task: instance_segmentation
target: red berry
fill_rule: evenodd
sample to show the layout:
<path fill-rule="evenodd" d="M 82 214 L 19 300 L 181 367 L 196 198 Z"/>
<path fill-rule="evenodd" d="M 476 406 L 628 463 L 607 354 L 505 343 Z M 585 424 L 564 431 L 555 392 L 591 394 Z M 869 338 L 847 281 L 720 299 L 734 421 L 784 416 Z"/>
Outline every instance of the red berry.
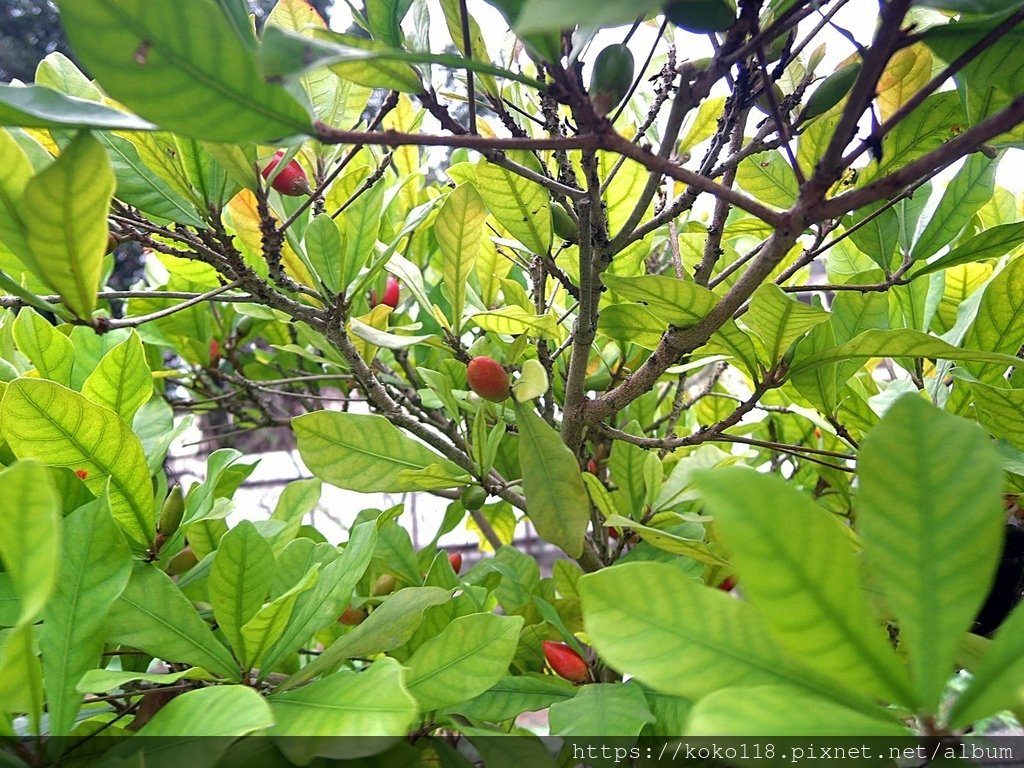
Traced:
<path fill-rule="evenodd" d="M 210 343 L 209 350 L 209 354 L 211 363 L 214 364 L 219 360 L 220 356 L 220 347 L 219 343 L 217 339 L 212 339 Z"/>
<path fill-rule="evenodd" d="M 289 196 L 310 195 L 311 191 L 305 172 L 297 160 L 292 159 L 275 177 L 271 183 L 273 188 L 283 195 Z M 278 150 L 262 172 L 263 178 L 268 178 L 285 154 L 284 150 Z"/>
<path fill-rule="evenodd" d="M 543 646 L 545 658 L 555 673 L 564 678 L 577 683 L 585 682 L 589 677 L 589 669 L 584 659 L 575 651 L 566 644 L 549 641 L 544 641 Z"/>
<path fill-rule="evenodd" d="M 482 398 L 494 402 L 500 402 L 506 399 L 511 392 L 507 374 L 501 365 L 492 358 L 484 356 L 474 357 L 469 363 L 467 370 L 467 378 L 470 389 Z"/>
<path fill-rule="evenodd" d="M 339 617 L 337 621 L 342 624 L 348 626 L 355 626 L 361 623 L 367 616 L 366 611 L 347 606 Z"/>
<path fill-rule="evenodd" d="M 730 592 L 735 587 L 737 583 L 737 579 L 732 576 L 728 576 L 718 585 L 718 589 L 723 591 Z"/>
<path fill-rule="evenodd" d="M 84 480 L 88 477 L 88 472 L 83 469 L 78 469 L 74 471 L 76 475 L 79 479 Z"/>
<path fill-rule="evenodd" d="M 607 529 L 608 531 L 608 535 L 610 539 L 617 540 L 621 537 L 618 529 L 619 528 L 611 527 Z"/>
<path fill-rule="evenodd" d="M 389 275 L 386 280 L 386 284 L 381 301 L 382 304 L 389 306 L 394 309 L 398 306 L 400 298 L 400 288 L 398 280 L 393 276 Z"/>
<path fill-rule="evenodd" d="M 461 571 L 463 555 L 458 552 L 448 554 L 448 560 L 456 574 L 457 574 Z"/>

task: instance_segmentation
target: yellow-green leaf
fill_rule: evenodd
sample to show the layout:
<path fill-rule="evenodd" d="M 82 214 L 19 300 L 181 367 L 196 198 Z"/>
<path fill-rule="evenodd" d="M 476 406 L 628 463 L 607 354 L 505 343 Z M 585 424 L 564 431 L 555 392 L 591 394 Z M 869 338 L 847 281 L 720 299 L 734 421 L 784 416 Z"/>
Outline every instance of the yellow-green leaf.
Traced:
<path fill-rule="evenodd" d="M 36 276 L 62 296 L 67 307 L 79 317 L 89 318 L 96 305 L 96 293 L 100 287 L 103 257 L 106 251 L 108 234 L 107 216 L 115 186 L 115 177 L 105 151 L 97 139 L 84 132 L 67 146 L 55 162 L 34 176 L 25 187 L 23 210 L 28 250 L 16 253 Z"/>

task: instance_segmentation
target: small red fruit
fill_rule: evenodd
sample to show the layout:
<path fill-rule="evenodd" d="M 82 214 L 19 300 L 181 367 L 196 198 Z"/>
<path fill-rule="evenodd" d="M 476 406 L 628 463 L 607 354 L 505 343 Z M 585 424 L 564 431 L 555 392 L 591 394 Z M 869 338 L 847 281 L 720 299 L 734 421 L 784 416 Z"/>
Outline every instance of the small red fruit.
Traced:
<path fill-rule="evenodd" d="M 469 362 L 467 370 L 467 378 L 470 389 L 482 398 L 494 402 L 503 402 L 511 393 L 508 377 L 502 366 L 492 358 L 485 356 L 479 356 L 474 358 Z"/>
<path fill-rule="evenodd" d="M 89 476 L 87 470 L 82 469 L 78 469 L 74 471 L 76 475 L 79 479 L 84 480 Z"/>
<path fill-rule="evenodd" d="M 275 177 L 271 183 L 272 187 L 282 195 L 290 196 L 309 195 L 311 191 L 305 172 L 297 160 L 292 159 Z M 278 150 L 261 173 L 265 179 L 269 177 L 285 154 L 284 150 Z"/>
<path fill-rule="evenodd" d="M 609 538 L 617 541 L 620 537 L 619 529 L 614 527 L 607 528 Z"/>
<path fill-rule="evenodd" d="M 589 669 L 584 659 L 575 651 L 566 644 L 549 641 L 544 641 L 543 646 L 545 658 L 555 673 L 564 678 L 577 683 L 581 683 L 589 679 Z"/>
<path fill-rule="evenodd" d="M 386 279 L 386 284 L 381 302 L 383 304 L 389 306 L 394 309 L 398 306 L 400 298 L 400 289 L 398 280 L 394 276 L 390 275 Z"/>
<path fill-rule="evenodd" d="M 337 620 L 340 624 L 348 626 L 356 626 L 366 619 L 367 615 L 366 611 L 347 606 Z"/>
<path fill-rule="evenodd" d="M 599 468 L 597 462 L 593 459 L 589 459 L 586 466 L 586 471 L 594 475 L 598 474 Z"/>
<path fill-rule="evenodd" d="M 448 560 L 456 574 L 460 573 L 463 559 L 462 554 L 458 552 L 448 554 Z"/>
<path fill-rule="evenodd" d="M 220 358 L 220 346 L 217 339 L 211 339 L 209 349 L 209 354 L 211 365 L 216 365 Z"/>
<path fill-rule="evenodd" d="M 737 579 L 732 576 L 728 576 L 718 585 L 718 589 L 723 591 L 730 592 L 735 587 L 737 583 Z"/>

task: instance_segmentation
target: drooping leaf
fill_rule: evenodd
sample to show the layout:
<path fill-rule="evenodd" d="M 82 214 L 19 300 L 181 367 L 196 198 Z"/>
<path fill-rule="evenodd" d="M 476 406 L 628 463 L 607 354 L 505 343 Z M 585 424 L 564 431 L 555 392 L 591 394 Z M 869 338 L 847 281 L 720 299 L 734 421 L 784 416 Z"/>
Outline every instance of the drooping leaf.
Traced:
<path fill-rule="evenodd" d="M 138 438 L 117 414 L 54 382 L 20 378 L 10 383 L 0 406 L 0 422 L 4 436 L 18 458 L 32 458 L 56 466 L 66 466 L 83 473 L 86 486 L 97 496 L 109 484 L 110 505 L 114 519 L 135 545 L 145 547 L 153 543 L 155 536 L 155 513 L 153 507 L 153 493 L 145 457 Z"/>
<path fill-rule="evenodd" d="M 570 556 L 580 557 L 583 547 L 583 541 L 589 522 L 589 497 L 583 484 L 579 466 L 573 453 L 562 441 L 560 435 L 529 406 L 516 403 L 516 414 L 519 431 L 519 459 L 527 505 L 527 514 L 541 537 L 561 548 Z"/>
<path fill-rule="evenodd" d="M 464 472 L 459 467 L 403 433 L 381 416 L 321 411 L 296 417 L 292 422 L 302 460 L 318 477 L 338 487 L 365 492 L 397 492 L 419 490 L 423 485 L 414 478 L 407 478 L 402 475 L 405 470 L 420 471 L 435 465 L 442 467 L 453 479 L 442 487 L 432 483 L 428 488 L 451 487 L 464 484 Z"/>
<path fill-rule="evenodd" d="M 1024 222 L 999 224 L 986 230 L 961 245 L 957 246 L 941 257 L 911 274 L 915 277 L 922 276 L 965 263 L 1002 257 L 1024 242 Z"/>
<path fill-rule="evenodd" d="M 83 699 L 76 686 L 84 672 L 98 666 L 106 637 L 106 619 L 108 610 L 127 585 L 132 569 L 130 551 L 112 517 L 108 497 L 104 495 L 65 518 L 60 561 L 61 577 L 56 590 L 43 613 L 43 624 L 39 639 L 43 660 L 44 682 L 50 719 L 50 732 L 54 735 L 69 735 Z"/>
<path fill-rule="evenodd" d="M 154 130 L 156 126 L 136 116 L 90 101 L 65 95 L 41 85 L 15 86 L 8 84 L 0 84 L 0 124 L 30 128 L 89 128 L 113 130 L 130 130 L 145 131 Z"/>
<path fill-rule="evenodd" d="M 997 454 L 982 431 L 970 423 L 936 409 L 915 396 L 902 396 L 883 420 L 863 441 L 858 468 L 859 496 L 858 524 L 870 565 L 900 626 L 901 646 L 908 654 L 918 708 L 934 713 L 953 666 L 961 635 L 968 630 L 984 599 L 999 557 L 999 544 L 1004 522 L 1000 498 L 1002 471 Z"/>
<path fill-rule="evenodd" d="M 162 127 L 184 135 L 212 141 L 235 142 L 276 139 L 312 131 L 309 115 L 282 86 L 265 82 L 259 73 L 254 51 L 232 28 L 228 17 L 209 0 L 195 0 L 184 4 L 169 0 L 65 0 L 59 4 L 63 25 L 75 53 L 111 96 Z"/>
<path fill-rule="evenodd" d="M 107 216 L 115 186 L 114 174 L 102 145 L 91 134 L 83 133 L 64 149 L 55 162 L 35 175 L 25 186 L 23 212 L 28 250 L 16 254 L 37 277 L 61 295 L 67 307 L 80 318 L 89 318 L 96 305 L 96 293 L 100 287 L 103 255 L 106 251 L 108 234 Z"/>

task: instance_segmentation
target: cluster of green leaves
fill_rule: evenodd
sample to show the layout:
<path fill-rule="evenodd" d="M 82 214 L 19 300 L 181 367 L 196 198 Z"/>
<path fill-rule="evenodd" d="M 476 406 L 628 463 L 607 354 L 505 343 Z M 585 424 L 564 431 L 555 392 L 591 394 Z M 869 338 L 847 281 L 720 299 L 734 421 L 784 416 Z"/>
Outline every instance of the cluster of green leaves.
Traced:
<path fill-rule="evenodd" d="M 1024 216 L 1019 198 L 994 182 L 1004 151 L 1022 146 L 1019 124 L 974 147 L 957 138 L 1012 112 L 1021 88 L 1011 61 L 1019 26 L 980 53 L 971 46 L 1004 28 L 1019 3 L 956 3 L 954 22 L 915 10 L 922 37 L 827 78 L 813 40 L 751 47 L 742 65 L 773 81 L 775 131 L 748 135 L 748 109 L 764 95 L 746 74 L 719 96 L 749 27 L 726 18 L 723 58 L 641 73 L 622 126 L 596 115 L 569 63 L 589 55 L 590 31 L 562 39 L 564 24 L 610 25 L 665 10 L 668 36 L 698 22 L 661 2 L 558 3 L 494 2 L 524 43 L 492 58 L 479 25 L 452 0 L 439 4 L 459 55 L 432 52 L 428 3 L 370 0 L 357 20 L 370 37 L 334 34 L 303 0 L 279 0 L 259 37 L 238 1 L 77 0 L 60 3 L 70 40 L 95 82 L 58 54 L 40 63 L 34 84 L 0 89 L 0 394 L 0 733 L 189 735 L 290 736 L 520 733 L 517 716 L 546 708 L 552 734 L 625 736 L 724 733 L 907 734 L 915 725 L 958 730 L 1002 709 L 1020 710 L 1020 610 L 991 642 L 968 633 L 991 580 L 1002 537 L 1000 494 L 1024 492 L 1024 310 Z M 189 420 L 175 422 L 171 404 L 196 413 L 224 404 L 239 428 L 289 425 L 312 479 L 289 484 L 269 519 L 228 525 L 235 493 L 254 467 L 231 448 L 210 454 L 203 482 L 169 490 L 164 459 Z M 402 509 L 362 511 L 339 547 L 301 521 L 319 502 L 321 481 L 358 492 L 436 492 L 451 501 L 432 541 L 417 551 L 399 522 Z M 856 93 L 866 92 L 885 130 L 868 161 L 846 167 L 813 194 Z M 102 291 L 113 268 L 110 235 L 146 249 L 146 275 L 119 305 Z M 283 144 L 318 189 L 312 202 L 266 190 L 259 172 Z M 514 398 L 492 404 L 469 391 L 465 362 L 485 354 L 512 370 Z M 587 657 L 594 681 L 577 687 L 545 671 L 542 641 L 562 640 Z M 435 68 L 466 78 L 465 95 L 490 108 L 461 128 L 431 85 Z M 520 515 L 567 555 L 548 577 L 511 543 Z M 459 575 L 436 543 L 463 522 L 479 532 L 486 559 Z M 286 758 L 300 763 L 342 747 L 328 741 L 278 742 Z M 968 53 L 953 90 L 927 91 L 934 70 Z M 809 5 L 773 1 L 758 22 L 767 31 Z M 948 679 L 960 667 L 975 677 L 950 711 L 942 707 Z M 942 190 L 932 190 L 931 174 L 953 161 L 949 146 L 967 156 Z M 387 273 L 402 286 L 397 308 L 373 301 Z M 811 292 L 814 258 L 827 274 L 827 301 L 797 299 Z M 441 175 L 419 144 L 456 144 Z M 652 103 L 677 89 L 667 120 L 646 119 Z M 428 112 L 454 135 L 430 138 L 418 132 Z M 716 197 L 712 222 L 694 204 L 699 189 Z M 457 497 L 469 487 L 492 502 L 469 510 Z M 743 601 L 712 587 L 738 574 Z M 626 138 L 637 131 L 663 145 L 657 154 Z M 364 117 L 383 132 L 346 131 Z M 319 409 L 332 396 L 361 407 Z M 499 122 L 523 135 L 502 140 Z"/>

